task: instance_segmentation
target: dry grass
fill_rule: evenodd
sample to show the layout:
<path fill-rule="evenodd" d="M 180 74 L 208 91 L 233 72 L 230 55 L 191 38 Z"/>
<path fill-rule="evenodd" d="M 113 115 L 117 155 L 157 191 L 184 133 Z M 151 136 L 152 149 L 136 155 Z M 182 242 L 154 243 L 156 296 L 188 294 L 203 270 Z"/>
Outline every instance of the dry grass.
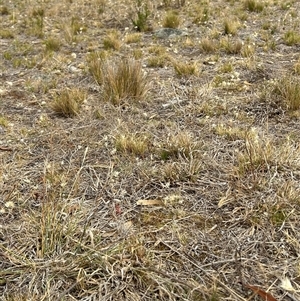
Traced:
<path fill-rule="evenodd" d="M 261 300 L 247 285 L 255 286 L 272 295 L 276 301 L 300 300 L 299 220 L 300 202 L 299 65 L 299 1 L 223 1 L 141 0 L 39 1 L 4 0 L 0 4 L 1 25 L 0 96 L 0 297 L 4 301 L 75 301 L 109 300 L 114 301 L 140 301 Z M 185 34 L 166 38 L 157 38 L 155 31 L 162 28 L 171 11 L 170 24 Z"/>
<path fill-rule="evenodd" d="M 120 104 L 127 101 L 134 101 L 132 102 L 144 101 L 147 95 L 149 83 L 147 77 L 143 72 L 141 64 L 137 61 L 128 59 L 122 59 L 119 63 L 113 62 L 107 62 L 103 67 L 103 99 L 111 102 L 116 105 Z"/>
<path fill-rule="evenodd" d="M 71 88 L 73 89 L 67 89 L 55 95 L 53 102 L 51 104 L 51 108 L 59 115 L 66 117 L 73 117 L 79 115 L 82 103 L 83 103 L 86 98 L 86 92 L 82 90 L 75 88 Z"/>

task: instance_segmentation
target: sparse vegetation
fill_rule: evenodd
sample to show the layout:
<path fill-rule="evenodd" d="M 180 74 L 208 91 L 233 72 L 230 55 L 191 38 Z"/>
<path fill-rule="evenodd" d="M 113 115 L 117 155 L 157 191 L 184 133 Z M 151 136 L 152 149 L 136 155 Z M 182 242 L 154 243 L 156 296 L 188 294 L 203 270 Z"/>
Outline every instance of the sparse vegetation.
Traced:
<path fill-rule="evenodd" d="M 253 300 L 268 296 L 268 300 L 300 299 L 299 275 L 300 191 L 299 183 L 300 163 L 300 98 L 299 21 L 300 1 L 218 0 L 139 0 L 119 1 L 95 0 L 85 1 L 63 0 L 42 1 L 0 0 L 1 29 L 0 92 L 0 299 L 4 301 L 91 301 L 95 300 L 120 301 L 179 301 Z"/>
<path fill-rule="evenodd" d="M 58 114 L 65 117 L 73 117 L 79 115 L 82 103 L 83 103 L 86 97 L 86 92 L 82 90 L 75 88 L 71 89 L 68 89 L 56 94 L 55 96 L 52 104 L 51 105 L 52 109 Z"/>

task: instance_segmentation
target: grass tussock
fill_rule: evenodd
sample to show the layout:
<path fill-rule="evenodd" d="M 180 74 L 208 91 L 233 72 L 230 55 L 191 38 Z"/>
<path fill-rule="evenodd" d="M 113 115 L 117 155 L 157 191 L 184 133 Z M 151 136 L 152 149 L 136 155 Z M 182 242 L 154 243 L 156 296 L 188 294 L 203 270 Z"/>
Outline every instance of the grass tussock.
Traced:
<path fill-rule="evenodd" d="M 180 18 L 177 12 L 175 11 L 168 11 L 163 21 L 163 27 L 168 28 L 178 28 L 181 22 Z"/>
<path fill-rule="evenodd" d="M 102 67 L 105 69 L 105 74 L 103 71 L 103 99 L 117 105 L 127 101 L 136 102 L 145 100 L 148 92 L 149 87 L 149 83 L 145 74 L 143 70 L 140 62 L 134 60 L 128 59 L 122 59 L 119 63 L 111 62 L 106 64 Z"/>
<path fill-rule="evenodd" d="M 197 65 L 195 62 L 191 63 L 180 62 L 174 61 L 173 64 L 174 69 L 177 76 L 181 77 L 192 76 L 192 75 L 196 76 L 199 74 L 199 70 Z"/>
<path fill-rule="evenodd" d="M 86 98 L 86 92 L 83 90 L 75 88 L 71 88 L 73 89 L 67 89 L 56 94 L 53 101 L 51 105 L 51 107 L 55 113 L 64 117 L 74 117 L 80 114 L 80 110 L 83 103 Z"/>
<path fill-rule="evenodd" d="M 281 79 L 275 84 L 274 93 L 278 95 L 281 99 L 283 104 L 287 109 L 292 111 L 299 110 L 300 108 L 300 81 L 297 77 L 293 76 L 286 76 Z"/>

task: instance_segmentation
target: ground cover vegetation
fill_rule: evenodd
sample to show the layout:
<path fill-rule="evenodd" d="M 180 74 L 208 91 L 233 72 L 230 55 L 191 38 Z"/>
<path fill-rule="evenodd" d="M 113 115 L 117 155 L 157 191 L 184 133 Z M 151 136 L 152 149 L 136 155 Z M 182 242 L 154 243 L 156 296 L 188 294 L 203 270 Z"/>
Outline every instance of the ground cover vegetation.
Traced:
<path fill-rule="evenodd" d="M 0 299 L 4 301 L 87 300 L 300 300 L 300 121 L 300 5 L 299 1 L 259 0 L 161 0 L 75 0 L 0 0 L 0 161 Z"/>

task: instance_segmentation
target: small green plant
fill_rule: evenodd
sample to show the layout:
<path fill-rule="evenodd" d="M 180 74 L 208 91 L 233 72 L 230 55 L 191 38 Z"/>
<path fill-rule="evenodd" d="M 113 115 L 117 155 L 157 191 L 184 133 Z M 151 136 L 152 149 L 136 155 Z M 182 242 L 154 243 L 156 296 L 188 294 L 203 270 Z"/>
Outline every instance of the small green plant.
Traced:
<path fill-rule="evenodd" d="M 168 11 L 163 21 L 163 27 L 168 28 L 178 28 L 180 24 L 181 21 L 179 16 L 177 12 L 175 11 Z"/>
<path fill-rule="evenodd" d="M 120 34 L 118 31 L 114 30 L 113 30 L 109 32 L 103 40 L 103 45 L 105 49 L 109 49 L 118 50 L 120 49 L 122 44 L 120 38 Z"/>
<path fill-rule="evenodd" d="M 31 18 L 32 23 L 32 27 L 31 29 L 32 33 L 38 37 L 43 37 L 44 21 L 45 13 L 44 9 L 40 8 L 33 10 L 32 15 L 32 20 Z"/>
<path fill-rule="evenodd" d="M 8 125 L 8 121 L 4 116 L 0 115 L 0 126 L 7 127 Z"/>
<path fill-rule="evenodd" d="M 62 116 L 65 117 L 73 117 L 79 115 L 82 104 L 86 98 L 86 92 L 80 89 L 74 88 L 70 89 L 66 89 L 61 92 L 56 94 L 53 101 L 51 105 L 51 107 L 57 114 Z"/>
<path fill-rule="evenodd" d="M 107 63 L 103 65 L 103 82 L 103 98 L 111 102 L 116 105 L 118 105 L 125 101 L 137 101 L 144 100 L 148 92 L 148 82 L 147 77 L 143 72 L 141 63 L 135 60 L 125 58 L 118 63 L 112 62 Z"/>
<path fill-rule="evenodd" d="M 58 51 L 60 48 L 61 44 L 60 40 L 57 39 L 52 37 L 47 38 L 44 42 L 45 48 L 46 46 L 46 51 L 49 52 Z"/>
<path fill-rule="evenodd" d="M 285 33 L 283 38 L 286 44 L 286 45 L 290 46 L 295 45 L 300 43 L 300 34 L 293 30 L 290 30 Z"/>
<path fill-rule="evenodd" d="M 14 33 L 13 35 L 12 31 L 5 29 L 0 29 L 0 37 L 3 39 L 13 39 L 14 37 Z"/>
<path fill-rule="evenodd" d="M 148 18 L 150 15 L 150 10 L 148 9 L 148 5 L 142 0 L 136 0 L 136 15 L 137 15 L 135 19 L 131 19 L 132 23 L 137 31 L 143 32 L 149 30 L 148 19 Z"/>

